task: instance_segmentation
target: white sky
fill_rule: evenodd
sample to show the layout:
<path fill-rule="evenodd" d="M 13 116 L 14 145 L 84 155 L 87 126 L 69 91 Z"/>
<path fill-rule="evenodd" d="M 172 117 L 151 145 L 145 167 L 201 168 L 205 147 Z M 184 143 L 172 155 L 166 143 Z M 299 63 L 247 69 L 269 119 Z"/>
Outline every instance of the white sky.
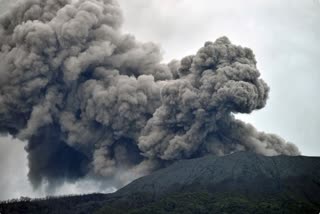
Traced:
<path fill-rule="evenodd" d="M 133 33 L 139 41 L 152 41 L 161 45 L 164 55 L 164 61 L 169 61 L 174 58 L 179 59 L 187 55 L 194 54 L 208 40 L 213 41 L 219 37 L 224 35 L 228 36 L 233 43 L 253 49 L 257 59 L 259 68 L 263 78 L 271 88 L 270 97 L 266 108 L 250 115 L 238 116 L 256 126 L 259 130 L 277 134 L 297 145 L 304 155 L 315 156 L 320 156 L 320 147 L 318 137 L 318 132 L 320 128 L 320 115 L 318 111 L 320 107 L 320 42 L 320 1 L 312 0 L 211 0 L 119 0 L 123 9 L 125 20 L 123 31 Z M 25 143 L 3 136 L 0 140 L 0 168 L 3 169 L 0 176 L 0 200 L 22 196 L 40 196 L 46 194 L 42 190 L 34 193 L 27 180 L 27 165 L 26 154 L 23 149 Z M 57 193 L 78 193 L 99 191 L 88 180 L 76 184 L 66 185 L 59 189 Z M 0 12 L 5 11 L 5 0 L 0 0 Z"/>

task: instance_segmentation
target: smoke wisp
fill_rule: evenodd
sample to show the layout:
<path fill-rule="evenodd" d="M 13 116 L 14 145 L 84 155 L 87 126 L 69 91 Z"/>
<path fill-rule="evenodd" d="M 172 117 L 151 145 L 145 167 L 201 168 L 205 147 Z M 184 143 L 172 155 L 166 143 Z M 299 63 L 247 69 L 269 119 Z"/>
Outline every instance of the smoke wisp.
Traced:
<path fill-rule="evenodd" d="M 209 154 L 223 155 L 238 151 L 251 151 L 266 155 L 299 155 L 299 150 L 292 144 L 287 142 L 275 135 L 257 131 L 254 127 L 234 118 L 233 113 L 248 113 L 262 108 L 266 105 L 269 89 L 267 85 L 260 77 L 253 52 L 250 49 L 234 45 L 224 36 L 213 42 L 208 42 L 194 55 L 163 65 L 159 46 L 152 43 L 144 43 L 137 41 L 133 36 L 121 33 L 122 14 L 118 4 L 115 0 L 26 0 L 19 2 L 0 18 L 0 132 L 29 142 L 26 148 L 29 164 L 29 178 L 34 187 L 38 187 L 45 181 L 53 185 L 65 180 L 75 180 L 84 176 L 91 176 L 101 179 L 112 180 L 116 186 L 121 186 L 133 177 L 142 175 L 180 159 L 187 159 Z"/>

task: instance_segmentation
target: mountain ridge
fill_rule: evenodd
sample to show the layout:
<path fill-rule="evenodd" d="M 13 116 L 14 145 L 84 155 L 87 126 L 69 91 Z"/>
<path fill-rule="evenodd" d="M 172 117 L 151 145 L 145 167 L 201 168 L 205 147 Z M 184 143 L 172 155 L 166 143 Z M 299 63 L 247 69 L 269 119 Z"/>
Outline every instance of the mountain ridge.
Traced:
<path fill-rule="evenodd" d="M 179 191 L 178 185 L 183 187 L 198 183 L 204 187 L 213 186 L 225 181 L 233 182 L 238 181 L 252 182 L 259 177 L 271 182 L 273 188 L 281 184 L 280 180 L 303 177 L 307 178 L 311 177 L 320 178 L 320 158 L 315 157 L 297 156 L 278 156 L 268 157 L 249 152 L 240 152 L 220 157 L 210 155 L 200 158 L 179 161 L 168 167 L 157 171 L 151 174 L 133 181 L 132 183 L 117 191 L 116 195 L 123 195 L 134 192 L 152 192 L 157 195 L 162 195 L 172 190 L 169 189 L 174 187 Z M 268 189 L 262 189 L 264 192 Z"/>
<path fill-rule="evenodd" d="M 0 204 L 0 210 L 1 214 L 12 213 L 20 213 L 21 209 L 26 213 L 44 213 L 57 214 L 66 213 L 70 214 L 77 213 L 117 214 L 132 213 L 196 213 L 272 213 L 313 213 L 318 214 L 320 210 L 320 157 L 292 156 L 284 156 L 284 155 L 269 157 L 249 152 L 238 152 L 233 154 L 219 157 L 212 155 L 199 158 L 178 161 L 172 165 L 136 180 L 112 194 L 87 195 L 83 197 L 72 197 L 58 198 L 41 201 L 35 201 Z"/>

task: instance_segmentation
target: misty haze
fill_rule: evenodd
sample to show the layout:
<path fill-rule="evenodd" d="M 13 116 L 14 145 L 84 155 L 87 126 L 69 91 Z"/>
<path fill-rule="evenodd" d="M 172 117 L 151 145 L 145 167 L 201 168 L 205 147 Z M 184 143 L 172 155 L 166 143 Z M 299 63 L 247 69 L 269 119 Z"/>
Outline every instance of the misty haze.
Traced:
<path fill-rule="evenodd" d="M 319 101 L 319 74 L 320 2 L 315 0 L 299 1 L 242 1 L 238 2 L 201 0 L 197 2 L 186 0 L 20 0 L 16 1 L 0 0 L 0 163 L 0 213 L 222 213 L 320 213 L 320 150 L 317 133 L 320 126 Z"/>

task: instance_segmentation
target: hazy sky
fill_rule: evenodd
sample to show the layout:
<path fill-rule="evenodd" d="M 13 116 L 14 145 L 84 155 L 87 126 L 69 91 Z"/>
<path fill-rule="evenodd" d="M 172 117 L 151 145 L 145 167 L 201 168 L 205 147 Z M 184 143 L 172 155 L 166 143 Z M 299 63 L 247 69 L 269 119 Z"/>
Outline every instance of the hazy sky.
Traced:
<path fill-rule="evenodd" d="M 271 88 L 270 96 L 267 107 L 252 114 L 239 117 L 254 124 L 259 130 L 278 134 L 287 140 L 296 144 L 304 155 L 320 156 L 320 146 L 318 140 L 318 131 L 320 127 L 320 115 L 318 111 L 320 104 L 318 92 L 320 91 L 320 42 L 320 1 L 314 0 L 240 0 L 236 1 L 226 0 L 221 1 L 215 0 L 120 0 L 125 19 L 123 31 L 134 34 L 139 41 L 152 41 L 161 45 L 166 63 L 174 58 L 179 59 L 187 55 L 193 54 L 208 40 L 214 40 L 219 37 L 225 35 L 235 44 L 250 47 L 256 55 L 258 66 L 263 78 Z M 27 181 L 27 167 L 26 154 L 23 149 L 24 143 L 4 136 L 0 141 L 0 168 L 3 169 L 0 178 L 0 200 L 24 195 L 37 196 L 45 194 L 43 191 L 33 192 Z M 99 191 L 98 187 L 94 186 L 88 180 L 79 183 L 62 187 L 57 193 L 73 193 Z M 0 0 L 0 13 L 5 10 L 4 4 L 6 0 Z"/>

